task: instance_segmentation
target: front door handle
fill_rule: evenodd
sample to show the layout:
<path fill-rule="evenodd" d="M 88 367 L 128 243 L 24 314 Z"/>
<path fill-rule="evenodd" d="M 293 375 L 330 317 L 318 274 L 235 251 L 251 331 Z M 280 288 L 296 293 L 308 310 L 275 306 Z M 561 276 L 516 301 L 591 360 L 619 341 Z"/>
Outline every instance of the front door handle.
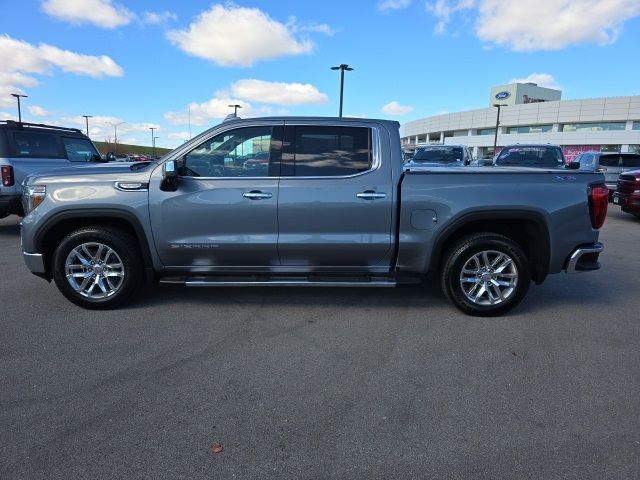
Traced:
<path fill-rule="evenodd" d="M 367 200 L 372 200 L 384 198 L 386 197 L 386 193 L 379 193 L 372 190 L 366 190 L 366 191 L 358 193 L 355 195 L 359 198 Z"/>
<path fill-rule="evenodd" d="M 243 197 L 253 200 L 259 200 L 272 198 L 273 195 L 271 193 L 258 191 L 259 190 L 251 190 L 253 191 L 243 193 Z"/>

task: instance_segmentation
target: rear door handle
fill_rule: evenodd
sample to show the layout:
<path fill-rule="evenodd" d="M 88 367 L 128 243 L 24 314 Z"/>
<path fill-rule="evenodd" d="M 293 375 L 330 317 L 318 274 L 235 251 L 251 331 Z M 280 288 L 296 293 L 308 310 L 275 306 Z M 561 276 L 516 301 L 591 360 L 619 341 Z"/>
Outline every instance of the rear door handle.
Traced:
<path fill-rule="evenodd" d="M 271 193 L 258 191 L 259 190 L 251 190 L 253 191 L 243 193 L 243 197 L 253 200 L 259 200 L 272 198 L 273 195 Z"/>
<path fill-rule="evenodd" d="M 372 200 L 384 198 L 386 197 L 386 193 L 378 193 L 372 190 L 366 190 L 368 191 L 361 192 L 356 194 L 357 197 L 363 199 L 368 200 Z"/>

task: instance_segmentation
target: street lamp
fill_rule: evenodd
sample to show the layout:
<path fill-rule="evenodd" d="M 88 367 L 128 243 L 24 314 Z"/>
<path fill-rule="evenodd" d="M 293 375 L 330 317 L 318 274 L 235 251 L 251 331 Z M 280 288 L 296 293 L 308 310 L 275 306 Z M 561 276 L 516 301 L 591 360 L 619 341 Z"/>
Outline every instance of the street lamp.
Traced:
<path fill-rule="evenodd" d="M 114 128 L 114 146 L 115 144 L 114 151 L 114 155 L 118 156 L 117 155 L 117 128 L 118 126 L 123 124 L 127 122 L 122 121 L 124 122 L 115 123 L 109 122 L 104 122 L 106 123 L 113 126 Z"/>
<path fill-rule="evenodd" d="M 237 116 L 238 107 L 239 108 L 243 108 L 242 105 L 236 104 L 230 104 L 232 105 L 228 105 L 228 107 L 234 108 L 234 116 L 238 117 Z"/>
<path fill-rule="evenodd" d="M 17 99 L 18 113 L 19 119 L 19 123 L 22 123 L 21 118 L 21 108 L 20 97 L 25 98 L 29 97 L 26 95 L 13 93 L 10 95 L 14 97 Z"/>
<path fill-rule="evenodd" d="M 89 136 L 89 128 L 88 119 L 90 118 L 94 118 L 90 115 L 81 115 L 85 118 L 86 122 L 86 134 L 88 138 Z"/>
<path fill-rule="evenodd" d="M 508 105 L 506 104 L 493 104 L 494 107 L 497 107 L 497 114 L 495 131 L 494 138 L 494 143 L 493 147 L 494 155 L 495 157 L 497 145 L 497 140 L 499 124 L 500 114 L 500 108 Z"/>
<path fill-rule="evenodd" d="M 338 66 L 332 67 L 331 66 L 331 70 L 340 70 L 341 74 L 340 87 L 340 100 L 339 113 L 339 117 L 342 117 L 343 107 L 343 101 L 344 79 L 344 71 L 350 71 L 355 70 L 347 64 L 342 64 Z"/>
<path fill-rule="evenodd" d="M 149 127 L 150 131 L 151 129 L 152 145 L 152 156 L 156 157 L 155 156 L 155 138 L 157 138 L 158 137 L 154 137 L 154 131 L 156 127 Z"/>

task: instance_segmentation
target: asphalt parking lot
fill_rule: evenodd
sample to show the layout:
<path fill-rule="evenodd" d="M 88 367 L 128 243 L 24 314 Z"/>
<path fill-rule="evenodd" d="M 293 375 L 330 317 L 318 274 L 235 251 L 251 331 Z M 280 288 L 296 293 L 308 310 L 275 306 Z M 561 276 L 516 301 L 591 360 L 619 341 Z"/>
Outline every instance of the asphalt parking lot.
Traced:
<path fill-rule="evenodd" d="M 54 286 L 29 274 L 21 259 L 17 217 L 0 220 L 0 479 L 141 478 L 238 478 L 242 479 L 303 478 L 382 479 L 399 478 L 506 479 L 638 479 L 640 471 L 640 221 L 612 206 L 601 237 L 606 247 L 599 273 L 550 276 L 543 286 L 532 286 L 526 299 L 514 312 L 502 318 L 480 319 L 462 315 L 432 286 L 391 289 L 193 289 L 160 287 L 130 307 L 110 312 L 86 312 L 65 300 Z M 224 450 L 216 455 L 208 447 L 219 442 Z"/>

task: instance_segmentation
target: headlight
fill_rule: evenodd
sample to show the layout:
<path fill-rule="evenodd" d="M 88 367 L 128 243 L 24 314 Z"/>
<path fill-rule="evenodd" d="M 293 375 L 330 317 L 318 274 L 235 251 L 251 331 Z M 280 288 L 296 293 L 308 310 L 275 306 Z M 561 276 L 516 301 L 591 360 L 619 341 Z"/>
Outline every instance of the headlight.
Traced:
<path fill-rule="evenodd" d="M 46 185 L 41 185 L 36 184 L 34 185 L 28 185 L 24 187 L 23 194 L 23 207 L 25 211 L 25 215 L 29 213 L 43 202 L 46 196 Z"/>

